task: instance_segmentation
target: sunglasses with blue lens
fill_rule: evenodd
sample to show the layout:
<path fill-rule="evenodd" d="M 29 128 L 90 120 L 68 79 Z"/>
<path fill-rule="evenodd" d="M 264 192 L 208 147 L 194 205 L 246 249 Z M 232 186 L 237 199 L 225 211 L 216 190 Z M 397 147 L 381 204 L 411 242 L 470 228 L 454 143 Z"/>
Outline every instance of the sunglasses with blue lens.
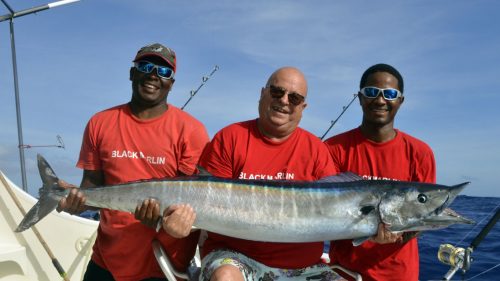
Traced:
<path fill-rule="evenodd" d="M 361 94 L 365 97 L 367 98 L 374 99 L 376 98 L 382 93 L 383 98 L 388 101 L 392 101 L 397 99 L 398 98 L 403 96 L 403 95 L 400 91 L 396 89 L 390 88 L 383 89 L 375 87 L 364 87 L 358 92 Z"/>
<path fill-rule="evenodd" d="M 145 73 L 151 73 L 155 68 L 157 73 L 158 77 L 166 79 L 173 79 L 175 73 L 174 72 L 170 67 L 156 65 L 150 62 L 146 61 L 138 61 L 134 63 L 135 68 L 139 71 Z"/>

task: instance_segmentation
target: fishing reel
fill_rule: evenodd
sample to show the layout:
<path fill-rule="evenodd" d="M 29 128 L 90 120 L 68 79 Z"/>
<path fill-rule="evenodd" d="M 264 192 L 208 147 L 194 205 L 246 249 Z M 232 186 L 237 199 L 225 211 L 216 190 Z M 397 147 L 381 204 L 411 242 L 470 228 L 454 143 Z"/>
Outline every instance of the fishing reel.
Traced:
<path fill-rule="evenodd" d="M 465 273 L 469 269 L 471 261 L 471 255 L 472 249 L 470 248 L 465 249 L 460 247 L 456 247 L 450 244 L 442 244 L 439 248 L 438 255 L 438 259 L 443 263 L 451 267 L 447 274 L 443 278 L 443 280 L 450 280 L 455 273 L 460 269 Z"/>
<path fill-rule="evenodd" d="M 495 215 L 493 215 L 487 224 L 483 228 L 466 249 L 453 246 L 449 244 L 441 244 L 438 253 L 438 259 L 445 264 L 450 265 L 451 267 L 442 280 L 450 280 L 457 271 L 461 269 L 464 274 L 470 269 L 470 265 L 473 260 L 471 256 L 475 248 L 481 243 L 484 238 L 494 226 L 500 218 L 500 208 L 497 207 Z"/>

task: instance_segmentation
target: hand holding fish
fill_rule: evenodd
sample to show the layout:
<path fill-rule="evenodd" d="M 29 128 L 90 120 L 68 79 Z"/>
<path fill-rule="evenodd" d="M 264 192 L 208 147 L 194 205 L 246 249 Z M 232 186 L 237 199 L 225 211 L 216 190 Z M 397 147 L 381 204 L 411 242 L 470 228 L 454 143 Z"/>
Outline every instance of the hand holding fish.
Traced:
<path fill-rule="evenodd" d="M 56 210 L 59 212 L 64 211 L 73 215 L 78 214 L 86 210 L 85 201 L 86 203 L 86 197 L 83 192 L 80 191 L 80 189 L 73 185 L 67 183 L 59 179 L 59 186 L 67 189 L 71 189 L 67 197 L 61 198 L 58 205 Z"/>
<path fill-rule="evenodd" d="M 377 235 L 372 236 L 370 240 L 376 243 L 381 244 L 385 244 L 398 242 L 402 242 L 403 238 L 402 233 L 394 233 L 387 229 L 386 225 L 384 223 L 380 223 L 378 227 Z"/>
<path fill-rule="evenodd" d="M 188 236 L 191 231 L 194 222 L 196 218 L 196 214 L 191 206 L 187 204 L 182 204 L 178 205 L 172 205 L 165 209 L 163 215 L 162 226 L 165 231 L 170 235 L 175 238 L 183 238 Z"/>
<path fill-rule="evenodd" d="M 160 218 L 160 208 L 159 204 L 157 200 L 150 198 L 152 199 L 145 199 L 142 203 L 137 205 L 134 215 L 137 220 L 141 221 L 141 223 L 147 226 L 154 228 L 157 226 L 159 218 Z"/>

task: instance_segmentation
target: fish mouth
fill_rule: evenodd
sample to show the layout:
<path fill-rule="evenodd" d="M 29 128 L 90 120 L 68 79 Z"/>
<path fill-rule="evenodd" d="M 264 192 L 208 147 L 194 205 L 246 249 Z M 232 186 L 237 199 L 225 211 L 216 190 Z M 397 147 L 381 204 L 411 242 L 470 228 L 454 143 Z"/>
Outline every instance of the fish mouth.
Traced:
<path fill-rule="evenodd" d="M 435 230 L 442 229 L 454 224 L 475 224 L 475 221 L 460 215 L 454 211 L 450 208 L 445 208 L 438 214 L 434 214 L 434 212 L 430 215 L 424 218 L 417 222 L 410 224 L 405 227 L 401 229 L 389 229 L 394 232 L 420 231 L 429 230 Z"/>
<path fill-rule="evenodd" d="M 406 231 L 412 230 L 415 231 L 431 229 L 441 229 L 449 226 L 453 224 L 475 224 L 475 221 L 460 215 L 450 208 L 448 208 L 461 191 L 462 191 L 469 182 L 465 182 L 454 186 L 450 186 L 449 193 L 443 203 L 433 211 L 432 211 L 426 216 L 421 219 L 420 223 L 410 226 Z"/>
<path fill-rule="evenodd" d="M 444 210 L 448 208 L 448 207 L 454 200 L 458 195 L 470 182 L 465 182 L 460 184 L 456 185 L 450 187 L 449 192 L 444 203 L 439 207 L 435 209 L 433 213 L 436 215 L 440 215 L 443 211 Z"/>
<path fill-rule="evenodd" d="M 451 209 L 449 208 L 444 208 L 438 213 L 434 216 L 430 216 L 427 218 L 423 219 L 423 222 L 427 223 L 430 225 L 436 225 L 436 227 L 443 226 L 447 226 L 451 224 L 475 224 L 475 221 L 460 215 Z"/>
<path fill-rule="evenodd" d="M 462 216 L 457 213 L 448 207 L 465 187 L 470 182 L 465 182 L 451 187 L 449 192 L 444 203 L 433 211 L 428 217 L 423 220 L 426 223 L 432 224 L 437 226 L 441 225 L 445 226 L 456 223 L 463 224 L 475 224 L 475 221 Z"/>
<path fill-rule="evenodd" d="M 447 195 L 445 202 L 440 206 L 433 211 L 432 213 L 439 216 L 451 203 L 450 197 L 451 196 Z"/>

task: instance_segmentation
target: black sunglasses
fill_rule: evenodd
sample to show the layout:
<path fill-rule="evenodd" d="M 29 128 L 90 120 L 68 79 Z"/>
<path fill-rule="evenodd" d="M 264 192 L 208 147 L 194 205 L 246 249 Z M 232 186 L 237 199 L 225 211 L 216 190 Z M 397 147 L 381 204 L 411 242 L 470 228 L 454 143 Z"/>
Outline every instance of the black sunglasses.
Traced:
<path fill-rule="evenodd" d="M 289 92 L 285 89 L 284 88 L 272 85 L 268 86 L 271 97 L 276 99 L 280 99 L 288 92 L 288 97 L 287 95 L 288 100 L 291 104 L 295 106 L 299 105 L 304 102 L 305 98 L 305 97 L 297 93 L 293 92 Z"/>

